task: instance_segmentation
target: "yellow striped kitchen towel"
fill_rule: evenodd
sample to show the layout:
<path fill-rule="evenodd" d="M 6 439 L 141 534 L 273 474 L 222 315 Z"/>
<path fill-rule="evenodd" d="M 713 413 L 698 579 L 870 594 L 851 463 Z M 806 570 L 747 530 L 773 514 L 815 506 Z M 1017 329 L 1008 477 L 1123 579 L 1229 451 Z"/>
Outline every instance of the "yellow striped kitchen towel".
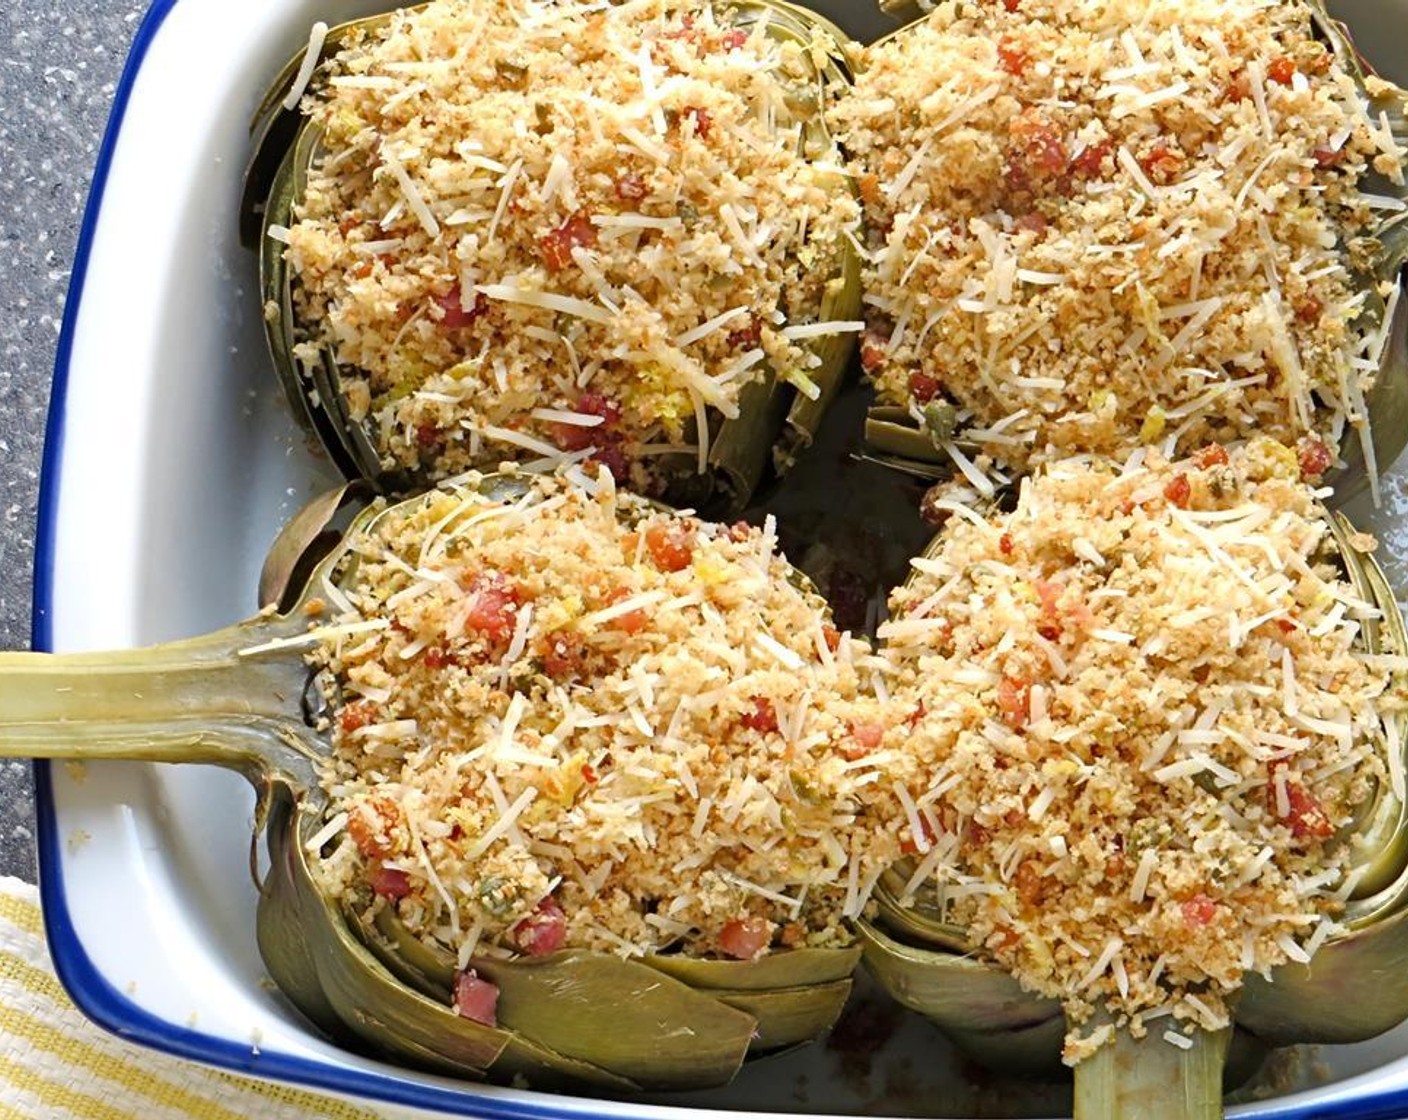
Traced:
<path fill-rule="evenodd" d="M 93 1025 L 72 1005 L 54 974 L 45 943 L 36 887 L 12 878 L 0 877 L 0 1120 L 384 1120 L 388 1115 L 307 1092 L 259 1082 L 197 1065 L 124 1042 Z"/>

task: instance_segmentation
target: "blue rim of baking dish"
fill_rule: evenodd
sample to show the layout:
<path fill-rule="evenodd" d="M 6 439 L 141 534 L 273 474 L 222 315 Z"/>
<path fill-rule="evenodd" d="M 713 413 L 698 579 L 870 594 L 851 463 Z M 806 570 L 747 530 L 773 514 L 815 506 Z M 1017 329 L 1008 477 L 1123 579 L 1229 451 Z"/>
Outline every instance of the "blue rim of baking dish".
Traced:
<path fill-rule="evenodd" d="M 244 1074 L 402 1106 L 513 1120 L 583 1120 L 609 1111 L 504 1099 L 468 1083 L 461 1089 L 406 1082 L 390 1074 L 350 1069 L 273 1050 L 260 1050 L 164 1020 L 127 999 L 94 964 L 80 940 L 67 907 L 61 859 L 62 849 L 53 792 L 51 763 L 36 760 L 33 765 L 37 830 L 38 874 L 48 946 L 59 979 L 77 1007 L 97 1025 L 128 1040 L 163 1052 Z M 102 208 L 104 190 L 132 88 L 153 40 L 180 0 L 154 0 L 137 29 L 118 84 L 97 159 L 75 249 L 68 295 L 57 345 L 40 478 L 35 550 L 31 639 L 35 650 L 51 650 L 57 510 L 63 454 L 66 398 L 73 343 L 94 234 Z M 1393 1118 L 1408 1115 L 1408 1087 L 1344 1101 L 1316 1104 L 1279 1114 L 1284 1120 Z"/>

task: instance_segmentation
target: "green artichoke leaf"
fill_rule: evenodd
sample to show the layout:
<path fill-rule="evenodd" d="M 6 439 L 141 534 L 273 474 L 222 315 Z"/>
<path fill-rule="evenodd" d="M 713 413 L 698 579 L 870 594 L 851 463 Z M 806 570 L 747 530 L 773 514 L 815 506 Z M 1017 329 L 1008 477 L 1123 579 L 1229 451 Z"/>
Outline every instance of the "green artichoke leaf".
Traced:
<path fill-rule="evenodd" d="M 926 1016 L 942 1029 L 984 1033 L 1025 1029 L 1054 1020 L 1064 1023 L 1060 1002 L 1025 991 L 1009 973 L 967 955 L 909 945 L 895 939 L 864 920 L 857 925 L 863 942 L 865 967 L 889 993 L 903 1005 Z"/>
<path fill-rule="evenodd" d="M 500 987 L 498 1014 L 503 1026 L 551 1051 L 612 1072 L 638 1085 L 661 1088 L 701 1087 L 726 1082 L 734 1075 L 759 1027 L 755 1017 L 730 1005 L 723 992 L 698 991 L 686 981 L 674 979 L 643 962 L 598 952 L 570 950 L 538 958 L 497 959 L 479 955 L 470 963 L 477 973 Z M 366 945 L 399 979 L 444 1007 L 450 1000 L 456 963 L 447 951 L 428 945 L 411 934 L 389 906 L 382 906 L 370 922 L 348 915 L 362 929 Z M 708 1031 L 707 1044 L 694 1038 L 698 1031 Z M 773 1010 L 781 1019 L 781 1004 Z"/>
<path fill-rule="evenodd" d="M 750 1054 L 762 1054 L 812 1041 L 831 1028 L 840 1016 L 852 987 L 849 978 L 800 987 L 769 990 L 718 991 L 710 993 L 727 1005 L 751 1016 L 756 1022 L 755 1033 L 750 1045 Z"/>
<path fill-rule="evenodd" d="M 478 957 L 472 964 L 479 974 L 500 987 L 499 1016 L 504 1025 L 560 1053 L 590 1062 L 647 1088 L 678 1089 L 718 1085 L 730 1080 L 742 1063 L 757 1027 L 755 1018 L 639 962 L 603 953 L 569 950 L 542 957 L 504 961 Z"/>
<path fill-rule="evenodd" d="M 700 959 L 671 954 L 661 954 L 643 958 L 650 966 L 696 988 L 741 991 L 761 991 L 828 983 L 850 977 L 861 959 L 861 946 L 841 949 L 803 947 L 772 952 L 750 961 Z"/>

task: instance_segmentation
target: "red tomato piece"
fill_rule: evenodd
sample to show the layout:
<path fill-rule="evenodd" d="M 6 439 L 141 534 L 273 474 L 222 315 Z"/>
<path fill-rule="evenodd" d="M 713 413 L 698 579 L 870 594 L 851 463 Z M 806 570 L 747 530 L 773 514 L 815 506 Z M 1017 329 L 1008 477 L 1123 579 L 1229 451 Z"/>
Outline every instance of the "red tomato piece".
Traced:
<path fill-rule="evenodd" d="M 1267 68 L 1267 76 L 1271 81 L 1284 86 L 1290 86 L 1296 73 L 1296 67 L 1293 59 L 1287 56 L 1280 56 L 1272 61 Z"/>
<path fill-rule="evenodd" d="M 376 708 L 370 703 L 363 701 L 351 703 L 341 711 L 339 718 L 339 724 L 341 731 L 345 734 L 350 734 L 372 723 L 376 722 L 378 713 Z"/>
<path fill-rule="evenodd" d="M 694 532 L 680 523 L 653 523 L 645 531 L 646 548 L 657 569 L 666 572 L 679 572 L 689 567 L 692 561 Z"/>
<path fill-rule="evenodd" d="M 1270 780 L 1267 787 L 1268 808 L 1272 816 L 1285 821 L 1296 839 L 1324 840 L 1332 836 L 1335 830 L 1330 818 L 1317 798 L 1305 786 L 1299 775 L 1293 775 L 1284 761 L 1270 763 Z M 1284 781 L 1289 812 L 1282 818 L 1280 814 L 1278 787 Z"/>
<path fill-rule="evenodd" d="M 1312 436 L 1301 438 L 1297 446 L 1299 468 L 1303 481 L 1317 481 L 1333 465 L 1334 456 L 1329 447 L 1321 440 Z"/>
<path fill-rule="evenodd" d="M 588 214 L 579 212 L 568 219 L 561 227 L 538 239 L 540 255 L 549 272 L 560 272 L 573 263 L 572 250 L 578 247 L 594 247 L 598 240 L 597 230 Z"/>
<path fill-rule="evenodd" d="M 713 123 L 712 115 L 705 109 L 694 106 L 687 106 L 681 112 L 681 121 L 687 118 L 693 121 L 695 131 L 700 139 L 707 140 Z"/>
<path fill-rule="evenodd" d="M 609 620 L 608 626 L 613 629 L 621 631 L 627 634 L 636 634 L 645 628 L 648 623 L 648 619 L 643 609 L 636 609 Z M 632 593 L 624 588 L 619 588 L 609 596 L 607 605 L 614 605 L 629 597 Z"/>
<path fill-rule="evenodd" d="M 395 901 L 405 897 L 411 893 L 411 882 L 408 874 L 402 870 L 380 866 L 372 873 L 371 880 L 372 889 L 376 895 Z"/>
<path fill-rule="evenodd" d="M 435 302 L 443 313 L 440 322 L 441 327 L 446 330 L 455 330 L 468 327 L 484 313 L 485 309 L 476 293 L 473 300 L 468 308 L 463 307 L 461 292 L 457 288 L 444 295 L 435 297 Z"/>
<path fill-rule="evenodd" d="M 908 387 L 911 398 L 917 403 L 922 405 L 930 402 L 939 394 L 942 388 L 941 382 L 936 378 L 921 372 L 911 373 L 908 379 Z"/>
<path fill-rule="evenodd" d="M 1110 140 L 1105 140 L 1089 145 L 1072 159 L 1072 168 L 1077 174 L 1089 178 L 1095 178 L 1102 173 L 1106 158 L 1110 156 L 1113 146 Z"/>
<path fill-rule="evenodd" d="M 1184 922 L 1188 925 L 1196 928 L 1206 926 L 1215 919 L 1218 911 L 1218 904 L 1213 900 L 1204 894 L 1200 893 L 1181 903 L 1180 906 Z"/>
<path fill-rule="evenodd" d="M 726 956 L 739 960 L 753 960 L 762 955 L 771 943 L 773 925 L 765 919 L 753 915 L 727 922 L 719 934 L 719 948 Z"/>
<path fill-rule="evenodd" d="M 1015 76 L 1020 76 L 1024 74 L 1029 61 L 1029 56 L 1012 38 L 1005 36 L 999 40 L 997 47 L 997 54 L 1000 67 L 1006 72 Z"/>
<path fill-rule="evenodd" d="M 476 1022 L 492 1027 L 497 1025 L 496 1011 L 500 990 L 496 985 L 479 977 L 474 970 L 470 969 L 456 973 L 453 990 L 453 1008 L 459 1015 Z"/>
<path fill-rule="evenodd" d="M 1206 470 L 1214 467 L 1227 465 L 1229 461 L 1228 451 L 1221 444 L 1210 444 L 1199 450 L 1193 457 L 1194 465 L 1201 470 Z"/>
<path fill-rule="evenodd" d="M 999 710 L 1005 723 L 1015 730 L 1021 730 L 1026 726 L 1029 716 L 1030 681 L 1004 675 L 999 682 L 997 698 Z"/>
<path fill-rule="evenodd" d="M 753 703 L 754 707 L 752 712 L 746 713 L 740 718 L 740 722 L 743 726 L 760 733 L 772 733 L 778 731 L 779 727 L 775 708 L 771 700 L 765 697 L 753 697 Z"/>
<path fill-rule="evenodd" d="M 565 913 L 554 899 L 550 897 L 540 901 L 532 914 L 513 927 L 511 936 L 516 947 L 526 956 L 535 957 L 548 955 L 561 949 L 566 939 L 567 925 Z"/>
<path fill-rule="evenodd" d="M 1186 475 L 1178 473 L 1164 488 L 1164 496 L 1169 503 L 1178 508 L 1183 509 L 1188 508 L 1191 492 L 1191 486 Z"/>
<path fill-rule="evenodd" d="M 493 640 L 504 641 L 510 638 L 514 631 L 517 621 L 517 609 L 520 602 L 518 593 L 502 575 L 495 574 L 490 576 L 476 576 L 471 584 L 469 591 L 472 601 L 466 620 L 466 626 L 483 634 Z"/>

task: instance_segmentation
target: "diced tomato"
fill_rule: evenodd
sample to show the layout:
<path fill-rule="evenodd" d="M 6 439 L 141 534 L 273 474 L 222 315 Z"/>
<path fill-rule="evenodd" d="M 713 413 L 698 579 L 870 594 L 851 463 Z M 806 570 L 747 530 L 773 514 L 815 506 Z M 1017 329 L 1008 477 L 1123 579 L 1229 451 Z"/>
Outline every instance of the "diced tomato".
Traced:
<path fill-rule="evenodd" d="M 648 619 L 643 609 L 636 609 L 609 620 L 608 627 L 629 634 L 636 634 L 645 628 L 648 623 Z M 632 593 L 628 589 L 619 588 L 608 597 L 608 605 L 613 605 L 629 598 Z"/>
<path fill-rule="evenodd" d="M 1064 631 L 1063 625 L 1057 623 L 1045 623 L 1037 627 L 1037 633 L 1044 639 L 1050 642 L 1054 642 L 1059 641 Z"/>
<path fill-rule="evenodd" d="M 617 483 L 626 483 L 629 478 L 629 462 L 625 452 L 619 443 L 612 443 L 598 449 L 589 462 L 595 463 L 606 468 Z"/>
<path fill-rule="evenodd" d="M 455 657 L 441 646 L 429 646 L 423 652 L 421 658 L 423 665 L 432 670 L 437 671 L 457 663 Z"/>
<path fill-rule="evenodd" d="M 420 424 L 416 427 L 416 441 L 418 446 L 423 449 L 428 449 L 443 443 L 443 432 L 437 424 L 428 422 Z"/>
<path fill-rule="evenodd" d="M 635 172 L 626 172 L 616 178 L 614 186 L 617 197 L 624 201 L 638 201 L 644 198 L 648 192 L 648 187 L 643 177 Z"/>
<path fill-rule="evenodd" d="M 1030 232 L 1035 234 L 1039 237 L 1044 236 L 1049 227 L 1049 223 L 1043 214 L 1038 211 L 1032 211 L 1016 218 L 1013 224 L 1014 232 Z"/>
<path fill-rule="evenodd" d="M 865 373 L 874 376 L 884 365 L 889 353 L 890 332 L 868 327 L 863 333 L 860 344 L 860 356 L 862 368 Z"/>
<path fill-rule="evenodd" d="M 597 230 L 588 214 L 580 212 L 571 217 L 559 228 L 540 238 L 538 243 L 540 256 L 550 272 L 560 272 L 573 263 L 572 250 L 578 247 L 594 247 L 598 240 Z"/>
<path fill-rule="evenodd" d="M 1324 168 L 1336 167 L 1343 162 L 1347 155 L 1347 148 L 1334 149 L 1324 148 L 1314 150 L 1312 154 L 1317 166 Z"/>
<path fill-rule="evenodd" d="M 1065 144 L 1060 131 L 1034 111 L 1029 110 L 1013 120 L 1009 127 L 1011 137 L 1021 148 L 1023 157 L 1031 169 L 1047 176 L 1061 175 L 1067 170 L 1069 161 Z"/>
<path fill-rule="evenodd" d="M 1006 72 L 1015 76 L 1020 76 L 1025 73 L 1029 60 L 1028 54 L 1010 37 L 1004 36 L 998 41 L 997 52 L 1000 67 Z"/>
<path fill-rule="evenodd" d="M 753 350 L 761 345 L 762 324 L 755 319 L 749 318 L 747 325 L 731 331 L 726 338 L 726 342 L 729 347 L 736 350 Z"/>
<path fill-rule="evenodd" d="M 822 628 L 823 638 L 829 651 L 833 653 L 839 648 L 841 635 L 839 631 L 833 626 L 825 623 Z"/>
<path fill-rule="evenodd" d="M 1272 816 L 1286 821 L 1296 839 L 1326 840 L 1334 834 L 1334 826 L 1319 800 L 1307 789 L 1299 775 L 1293 774 L 1285 761 L 1273 761 L 1269 766 L 1270 781 L 1267 786 L 1268 807 Z M 1289 810 L 1283 819 L 1280 815 L 1278 786 L 1284 781 Z"/>
<path fill-rule="evenodd" d="M 766 951 L 772 940 L 772 923 L 760 917 L 747 916 L 727 922 L 720 932 L 718 942 L 720 951 L 729 957 L 739 960 L 755 960 Z"/>
<path fill-rule="evenodd" d="M 469 308 L 465 308 L 462 303 L 462 297 L 459 289 L 455 289 L 448 293 L 434 298 L 443 313 L 440 322 L 441 327 L 446 330 L 464 329 L 474 323 L 486 310 L 476 294 Z"/>
<path fill-rule="evenodd" d="M 1011 534 L 1004 532 L 999 539 L 999 550 L 1002 555 L 1009 556 L 1013 554 L 1015 546 Z"/>
<path fill-rule="evenodd" d="M 1297 445 L 1298 461 L 1302 481 L 1312 482 L 1319 480 L 1334 463 L 1334 456 L 1329 447 L 1317 437 L 1309 436 L 1302 438 Z"/>
<path fill-rule="evenodd" d="M 374 705 L 365 701 L 359 701 L 347 705 L 339 715 L 339 726 L 344 735 L 349 735 L 372 723 L 376 722 L 378 713 Z"/>
<path fill-rule="evenodd" d="M 841 748 L 842 755 L 849 761 L 855 761 L 879 748 L 883 740 L 885 729 L 882 723 L 865 721 L 851 724 L 850 730 L 851 740 Z"/>
<path fill-rule="evenodd" d="M 1294 306 L 1296 318 L 1303 323 L 1313 324 L 1319 321 L 1324 309 L 1324 302 L 1313 296 L 1306 296 L 1296 302 Z"/>
<path fill-rule="evenodd" d="M 1196 469 L 1207 470 L 1217 466 L 1223 466 L 1228 464 L 1229 458 L 1226 448 L 1219 444 L 1210 444 L 1200 449 L 1192 458 Z"/>
<path fill-rule="evenodd" d="M 382 860 L 391 853 L 392 846 L 388 835 L 391 829 L 400 819 L 400 810 L 394 801 L 385 796 L 372 798 L 355 807 L 349 814 L 347 824 L 348 835 L 364 858 L 371 860 Z"/>
<path fill-rule="evenodd" d="M 1287 56 L 1280 56 L 1272 61 L 1267 67 L 1267 76 L 1271 81 L 1284 86 L 1290 86 L 1296 73 L 1296 67 L 1293 59 Z"/>
<path fill-rule="evenodd" d="M 749 33 L 742 29 L 735 28 L 724 32 L 720 39 L 720 49 L 726 52 L 742 48 L 748 41 Z"/>
<path fill-rule="evenodd" d="M 1162 185 L 1169 183 L 1182 169 L 1186 160 L 1182 153 L 1164 143 L 1159 142 L 1139 160 L 1141 166 L 1152 181 Z"/>
<path fill-rule="evenodd" d="M 492 1027 L 497 1025 L 496 1009 L 500 991 L 496 985 L 479 977 L 473 969 L 458 972 L 455 976 L 453 992 L 453 1007 L 458 1014 L 473 1021 Z"/>
<path fill-rule="evenodd" d="M 566 939 L 567 925 L 565 914 L 557 902 L 550 897 L 540 901 L 532 914 L 513 927 L 511 936 L 516 947 L 526 956 L 535 957 L 548 955 L 561 949 Z"/>
<path fill-rule="evenodd" d="M 911 398 L 918 404 L 923 405 L 933 400 L 941 392 L 942 384 L 938 379 L 921 372 L 913 372 L 908 379 L 908 387 Z"/>
<path fill-rule="evenodd" d="M 408 874 L 402 870 L 380 866 L 372 873 L 371 883 L 375 895 L 395 901 L 405 897 L 411 893 L 411 882 Z"/>
<path fill-rule="evenodd" d="M 999 682 L 997 695 L 998 707 L 1004 723 L 1015 730 L 1022 730 L 1029 720 L 1029 705 L 1030 683 L 1025 680 L 1004 675 Z"/>
<path fill-rule="evenodd" d="M 1167 501 L 1174 506 L 1181 509 L 1187 509 L 1191 495 L 1191 485 L 1186 475 L 1180 473 L 1165 485 L 1163 492 Z"/>
<path fill-rule="evenodd" d="M 1199 928 L 1207 925 L 1214 920 L 1218 912 L 1218 904 L 1213 900 L 1204 894 L 1199 893 L 1181 903 L 1180 907 L 1184 922 L 1190 927 Z"/>
<path fill-rule="evenodd" d="M 583 392 L 574 403 L 571 410 L 590 416 L 601 417 L 603 423 L 591 427 L 575 424 L 560 423 L 553 426 L 553 436 L 558 446 L 567 451 L 580 451 L 587 447 L 617 440 L 619 436 L 615 429 L 621 419 L 621 411 L 617 404 L 602 394 L 595 392 Z"/>
<path fill-rule="evenodd" d="M 1006 11 L 1011 12 L 1016 12 L 1020 6 L 1021 0 L 1003 0 L 1003 5 Z"/>
<path fill-rule="evenodd" d="M 517 609 L 520 603 L 519 593 L 503 576 L 496 574 L 488 576 L 475 576 L 468 591 L 472 599 L 466 619 L 466 627 L 475 630 L 496 641 L 505 641 L 513 634 L 517 621 Z"/>
<path fill-rule="evenodd" d="M 1276 624 L 1279 630 L 1284 634 L 1288 634 L 1295 631 L 1298 628 L 1293 620 L 1284 617 L 1276 619 Z"/>
<path fill-rule="evenodd" d="M 1235 104 L 1239 104 L 1251 97 L 1251 89 L 1249 77 L 1244 71 L 1238 71 L 1230 79 L 1224 93 L 1224 99 Z"/>
<path fill-rule="evenodd" d="M 779 726 L 775 709 L 772 701 L 765 697 L 753 697 L 753 711 L 744 714 L 739 721 L 742 726 L 761 733 L 773 733 L 778 731 Z"/>
<path fill-rule="evenodd" d="M 1086 147 L 1072 159 L 1072 168 L 1077 174 L 1087 178 L 1095 178 L 1102 174 L 1105 160 L 1110 156 L 1113 146 L 1111 141 L 1103 140 Z"/>
<path fill-rule="evenodd" d="M 688 119 L 693 121 L 695 133 L 703 140 L 707 140 L 713 123 L 712 114 L 702 108 L 694 106 L 686 106 L 681 113 L 681 121 Z"/>
<path fill-rule="evenodd" d="M 665 572 L 679 572 L 690 566 L 693 556 L 694 532 L 686 526 L 675 522 L 651 524 L 645 531 L 646 547 L 656 567 Z"/>
<path fill-rule="evenodd" d="M 581 673 L 585 658 L 585 646 L 581 637 L 573 633 L 558 632 L 548 636 L 544 641 L 541 656 L 544 672 L 554 680 L 561 681 L 577 676 Z"/>

